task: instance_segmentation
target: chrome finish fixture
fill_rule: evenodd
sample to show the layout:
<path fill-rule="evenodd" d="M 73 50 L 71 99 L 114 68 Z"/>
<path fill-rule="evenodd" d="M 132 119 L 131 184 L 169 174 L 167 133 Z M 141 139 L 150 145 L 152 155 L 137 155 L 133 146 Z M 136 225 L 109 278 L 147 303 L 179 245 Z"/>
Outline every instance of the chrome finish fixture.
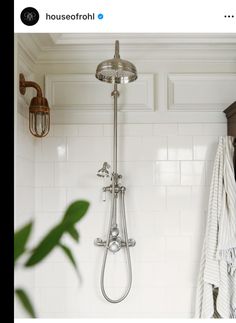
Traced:
<path fill-rule="evenodd" d="M 113 59 L 106 60 L 100 63 L 97 68 L 95 76 L 100 80 L 109 83 L 113 83 L 117 84 L 124 83 L 129 83 L 136 80 L 137 78 L 137 72 L 136 68 L 131 62 L 121 59 L 119 53 L 119 41 L 115 41 L 115 54 Z"/>
<path fill-rule="evenodd" d="M 111 236 L 113 237 L 117 237 L 119 234 L 119 229 L 117 227 L 113 227 L 115 228 L 112 228 L 111 232 Z"/>
<path fill-rule="evenodd" d="M 94 244 L 97 246 L 104 246 L 106 245 L 106 241 L 105 241 L 100 238 L 97 238 L 94 240 Z M 134 247 L 136 245 L 136 241 L 133 239 L 128 239 L 128 246 L 130 247 Z M 126 245 L 126 243 L 123 239 L 121 242 L 121 247 L 125 247 Z"/>
<path fill-rule="evenodd" d="M 104 162 L 102 168 L 98 170 L 97 175 L 99 177 L 104 177 L 102 178 L 107 177 L 108 177 L 110 176 L 108 168 L 109 170 L 110 166 L 107 162 Z"/>
<path fill-rule="evenodd" d="M 119 251 L 121 248 L 121 243 L 122 241 L 120 237 L 115 237 L 117 238 L 112 238 L 109 243 L 109 250 L 114 253 Z"/>
<path fill-rule="evenodd" d="M 106 245 L 106 241 L 104 241 L 100 238 L 96 238 L 94 242 L 95 245 L 98 246 L 105 246 Z"/>
<path fill-rule="evenodd" d="M 118 303 L 124 300 L 127 296 L 130 290 L 132 282 L 132 272 L 130 252 L 129 248 L 134 247 L 136 243 L 134 239 L 129 239 L 127 229 L 125 207 L 125 202 L 124 198 L 126 189 L 123 185 L 122 187 L 119 182 L 122 177 L 117 171 L 117 100 L 119 96 L 119 93 L 117 84 L 124 83 L 128 83 L 137 80 L 137 71 L 134 65 L 130 62 L 120 59 L 119 50 L 119 42 L 115 41 L 115 54 L 113 59 L 104 61 L 98 65 L 95 76 L 100 80 L 109 83 L 114 83 L 114 88 L 111 94 L 113 98 L 114 105 L 113 126 L 113 171 L 111 175 L 111 185 L 103 187 L 103 201 L 106 201 L 106 192 L 111 193 L 111 207 L 109 223 L 106 240 L 99 238 L 95 239 L 94 244 L 97 246 L 105 247 L 100 280 L 101 292 L 106 300 L 112 303 Z M 128 276 L 128 284 L 124 293 L 119 299 L 112 299 L 106 294 L 104 283 L 104 279 L 106 263 L 109 251 L 114 254 L 120 251 L 122 247 L 125 248 L 127 258 Z M 100 177 L 109 177 L 108 164 L 105 162 L 97 174 Z M 118 201 L 120 204 L 119 211 L 120 227 L 118 229 L 117 216 L 117 207 Z"/>

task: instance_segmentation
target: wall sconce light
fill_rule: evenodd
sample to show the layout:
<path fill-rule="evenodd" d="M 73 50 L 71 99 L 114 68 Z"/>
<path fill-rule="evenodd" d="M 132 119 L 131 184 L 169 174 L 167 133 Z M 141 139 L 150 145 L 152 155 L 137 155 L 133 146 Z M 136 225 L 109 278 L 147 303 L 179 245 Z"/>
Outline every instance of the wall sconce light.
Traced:
<path fill-rule="evenodd" d="M 32 98 L 29 108 L 29 129 L 32 135 L 36 136 L 37 137 L 42 137 L 46 136 L 49 132 L 50 128 L 50 110 L 48 104 L 48 102 L 46 98 L 42 96 L 42 91 L 40 87 L 37 83 L 30 81 L 25 81 L 25 78 L 23 74 L 19 74 L 19 86 L 20 92 L 23 96 L 24 95 L 27 87 L 31 87 L 35 88 L 37 92 L 37 96 Z"/>

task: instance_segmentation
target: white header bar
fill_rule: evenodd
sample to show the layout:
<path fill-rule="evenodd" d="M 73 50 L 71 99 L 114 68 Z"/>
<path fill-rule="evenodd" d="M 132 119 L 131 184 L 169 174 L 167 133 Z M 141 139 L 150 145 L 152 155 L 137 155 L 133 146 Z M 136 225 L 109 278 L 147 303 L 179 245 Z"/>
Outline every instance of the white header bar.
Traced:
<path fill-rule="evenodd" d="M 199 33 L 203 32 L 212 33 L 223 33 L 236 32 L 236 0 L 135 0 L 86 0 L 82 1 L 76 0 L 68 0 L 64 1 L 52 0 L 17 0 L 15 3 L 15 32 L 20 33 L 49 33 L 71 32 L 82 33 L 99 33 L 103 32 L 120 33 L 125 32 L 134 33 Z M 22 13 L 23 9 L 30 8 L 36 9 L 36 13 L 29 10 Z M 21 15 L 23 20 L 33 25 L 27 25 L 22 22 Z M 35 24 L 33 24 L 37 19 L 37 11 L 39 15 L 38 20 Z"/>

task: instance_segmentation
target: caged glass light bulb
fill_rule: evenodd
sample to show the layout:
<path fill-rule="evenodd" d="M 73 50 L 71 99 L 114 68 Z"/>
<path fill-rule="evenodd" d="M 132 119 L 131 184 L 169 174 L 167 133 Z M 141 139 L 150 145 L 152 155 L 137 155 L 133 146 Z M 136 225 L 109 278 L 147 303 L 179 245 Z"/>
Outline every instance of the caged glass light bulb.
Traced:
<path fill-rule="evenodd" d="M 31 100 L 31 102 L 29 110 L 29 127 L 30 131 L 34 136 L 39 137 L 44 137 L 49 133 L 50 127 L 50 110 L 48 106 L 47 99 L 43 98 L 36 97 Z"/>

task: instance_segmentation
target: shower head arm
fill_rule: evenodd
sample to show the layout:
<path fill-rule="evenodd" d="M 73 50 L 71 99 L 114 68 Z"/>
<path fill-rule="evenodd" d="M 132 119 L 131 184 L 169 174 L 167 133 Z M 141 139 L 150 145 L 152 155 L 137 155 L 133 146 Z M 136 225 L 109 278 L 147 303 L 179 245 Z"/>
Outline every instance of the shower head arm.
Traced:
<path fill-rule="evenodd" d="M 42 91 L 40 87 L 36 82 L 30 81 L 25 81 L 25 78 L 23 74 L 21 72 L 19 82 L 20 92 L 23 96 L 25 94 L 27 86 L 28 87 L 34 87 L 32 88 L 36 89 L 37 93 L 37 97 L 42 97 Z"/>
<path fill-rule="evenodd" d="M 120 58 L 119 51 L 119 42 L 120 41 L 116 40 L 115 45 L 115 53 L 114 58 L 118 58 L 119 59 Z"/>

